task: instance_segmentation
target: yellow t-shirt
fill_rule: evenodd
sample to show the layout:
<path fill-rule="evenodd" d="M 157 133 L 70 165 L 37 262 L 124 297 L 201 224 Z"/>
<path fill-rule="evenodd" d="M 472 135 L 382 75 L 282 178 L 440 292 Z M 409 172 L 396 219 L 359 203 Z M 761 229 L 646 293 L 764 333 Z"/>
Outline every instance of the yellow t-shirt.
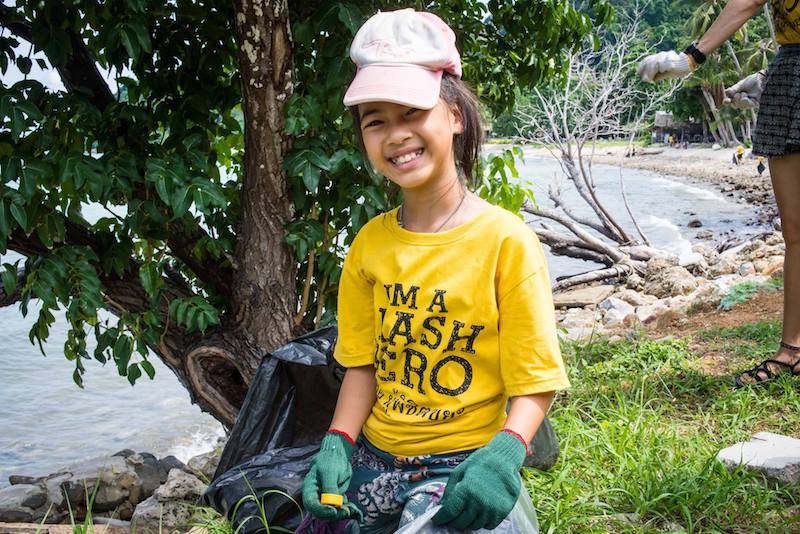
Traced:
<path fill-rule="evenodd" d="M 776 39 L 779 45 L 794 44 L 800 43 L 800 0 L 770 0 L 772 14 L 776 32 Z"/>
<path fill-rule="evenodd" d="M 363 428 L 364 436 L 377 447 L 396 456 L 411 456 L 467 450 L 485 445 L 505 423 L 507 397 L 552 391 L 569 386 L 558 344 L 548 272 L 542 248 L 535 234 L 514 214 L 493 206 L 456 228 L 438 233 L 416 233 L 398 226 L 395 209 L 370 220 L 354 239 L 345 261 L 339 288 L 338 312 L 339 332 L 334 357 L 345 367 L 376 365 L 377 400 Z"/>

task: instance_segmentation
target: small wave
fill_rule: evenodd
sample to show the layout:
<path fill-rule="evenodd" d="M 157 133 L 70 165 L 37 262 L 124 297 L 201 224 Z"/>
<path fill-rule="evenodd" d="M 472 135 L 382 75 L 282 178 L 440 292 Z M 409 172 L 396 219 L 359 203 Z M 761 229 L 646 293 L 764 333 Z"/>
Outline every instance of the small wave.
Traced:
<path fill-rule="evenodd" d="M 655 183 L 661 184 L 667 188 L 686 192 L 696 196 L 698 199 L 709 200 L 713 200 L 728 203 L 728 200 L 722 195 L 716 192 L 675 181 L 659 177 L 655 177 L 650 180 Z"/>
<path fill-rule="evenodd" d="M 662 230 L 662 234 L 665 238 L 661 245 L 665 249 L 677 255 L 682 259 L 691 257 L 695 254 L 692 250 L 692 243 L 682 235 L 679 227 L 667 219 L 652 215 L 648 215 L 641 221 L 645 224 Z"/>
<path fill-rule="evenodd" d="M 180 438 L 168 448 L 167 455 L 172 455 L 185 463 L 190 459 L 196 456 L 213 450 L 219 437 L 224 437 L 225 433 L 223 427 L 220 425 L 213 428 L 205 428 L 194 432 L 189 436 Z"/>

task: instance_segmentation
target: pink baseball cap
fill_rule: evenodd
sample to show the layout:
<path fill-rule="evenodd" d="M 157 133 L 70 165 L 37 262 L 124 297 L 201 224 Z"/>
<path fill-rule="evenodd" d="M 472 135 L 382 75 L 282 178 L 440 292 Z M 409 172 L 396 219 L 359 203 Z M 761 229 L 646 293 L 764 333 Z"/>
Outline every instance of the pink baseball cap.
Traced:
<path fill-rule="evenodd" d="M 422 109 L 432 109 L 436 104 L 439 97 L 441 79 L 444 70 L 460 78 L 462 72 L 459 53 L 455 45 L 455 34 L 442 19 L 432 13 L 415 11 L 408 8 L 389 12 L 378 12 L 364 23 L 355 36 L 350 48 L 350 57 L 357 66 L 358 70 L 343 99 L 345 106 L 352 106 L 366 102 L 385 101 Z"/>

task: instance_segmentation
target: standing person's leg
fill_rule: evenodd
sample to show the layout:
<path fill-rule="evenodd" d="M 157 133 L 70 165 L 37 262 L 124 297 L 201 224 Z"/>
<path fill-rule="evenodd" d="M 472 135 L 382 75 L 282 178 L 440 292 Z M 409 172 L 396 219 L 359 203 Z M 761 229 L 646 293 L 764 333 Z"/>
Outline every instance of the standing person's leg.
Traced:
<path fill-rule="evenodd" d="M 783 342 L 800 348 L 800 153 L 793 153 L 782 157 L 769 159 L 769 169 L 780 216 L 782 231 L 785 243 L 784 280 Z M 782 364 L 766 361 L 759 366 L 741 375 L 737 381 L 739 385 L 754 383 L 768 379 L 773 375 L 794 371 L 800 374 L 800 351 L 782 346 L 773 358 Z"/>

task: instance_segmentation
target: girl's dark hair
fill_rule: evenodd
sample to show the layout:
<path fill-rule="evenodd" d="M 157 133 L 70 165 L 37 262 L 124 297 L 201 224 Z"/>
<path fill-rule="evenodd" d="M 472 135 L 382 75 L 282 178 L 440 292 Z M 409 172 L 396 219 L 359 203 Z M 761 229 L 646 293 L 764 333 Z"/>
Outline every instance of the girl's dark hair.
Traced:
<path fill-rule="evenodd" d="M 460 179 L 470 185 L 477 183 L 476 165 L 484 138 L 484 132 L 479 110 L 478 100 L 471 88 L 461 79 L 444 71 L 440 88 L 440 96 L 446 103 L 456 106 L 460 111 L 463 127 L 463 132 L 456 135 L 453 142 L 455 159 Z M 360 127 L 360 116 L 357 106 L 350 106 L 355 128 L 357 142 L 365 161 L 369 165 Z"/>

